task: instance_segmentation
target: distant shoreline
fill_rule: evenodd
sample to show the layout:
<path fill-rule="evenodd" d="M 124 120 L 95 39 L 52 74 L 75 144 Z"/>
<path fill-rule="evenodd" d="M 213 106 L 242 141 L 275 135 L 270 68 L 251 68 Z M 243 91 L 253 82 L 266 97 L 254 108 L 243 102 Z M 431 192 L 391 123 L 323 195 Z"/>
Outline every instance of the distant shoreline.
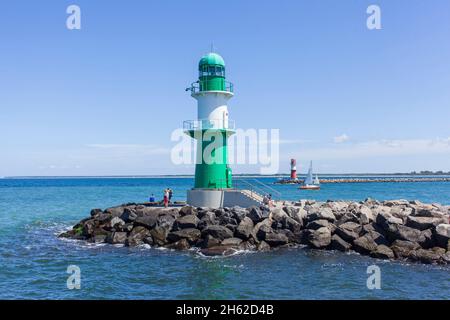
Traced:
<path fill-rule="evenodd" d="M 194 175 L 107 175 L 105 176 L 0 176 L 0 179 L 146 179 L 169 178 L 194 178 Z M 321 177 L 387 177 L 391 176 L 400 177 L 449 177 L 450 173 L 428 173 L 424 174 L 418 173 L 414 174 L 410 173 L 324 173 L 318 175 Z M 278 178 L 289 177 L 290 173 L 286 173 L 282 174 L 271 175 L 251 174 L 234 174 L 234 178 Z M 298 174 L 300 177 L 306 174 Z"/>

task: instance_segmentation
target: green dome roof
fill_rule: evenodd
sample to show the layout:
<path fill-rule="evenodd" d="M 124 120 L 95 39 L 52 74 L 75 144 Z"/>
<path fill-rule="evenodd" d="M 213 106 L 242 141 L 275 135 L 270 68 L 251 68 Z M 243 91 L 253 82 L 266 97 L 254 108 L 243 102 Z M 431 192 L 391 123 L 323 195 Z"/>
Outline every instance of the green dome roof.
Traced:
<path fill-rule="evenodd" d="M 218 65 L 225 66 L 225 64 L 224 60 L 219 54 L 211 52 L 201 58 L 199 62 L 199 66 L 208 65 Z"/>

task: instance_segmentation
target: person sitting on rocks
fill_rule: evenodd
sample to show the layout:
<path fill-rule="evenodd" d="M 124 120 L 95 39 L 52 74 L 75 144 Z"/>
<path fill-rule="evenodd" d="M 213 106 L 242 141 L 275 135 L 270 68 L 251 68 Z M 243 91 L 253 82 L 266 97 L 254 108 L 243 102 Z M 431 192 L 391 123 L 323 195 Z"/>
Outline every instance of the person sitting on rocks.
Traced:
<path fill-rule="evenodd" d="M 153 193 L 152 193 L 149 198 L 149 202 L 153 202 L 151 203 L 155 202 L 155 198 Z"/>

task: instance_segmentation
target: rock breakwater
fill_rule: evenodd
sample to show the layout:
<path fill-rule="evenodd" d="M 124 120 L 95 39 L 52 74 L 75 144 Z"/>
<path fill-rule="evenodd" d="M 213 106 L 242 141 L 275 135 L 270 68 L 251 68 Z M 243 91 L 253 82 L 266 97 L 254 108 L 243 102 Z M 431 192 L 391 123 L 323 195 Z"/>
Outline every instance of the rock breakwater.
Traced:
<path fill-rule="evenodd" d="M 450 182 L 450 177 L 421 177 L 417 178 L 411 177 L 382 177 L 380 178 L 321 178 L 320 181 L 321 184 L 327 184 L 350 183 L 399 183 L 422 182 Z M 275 182 L 275 184 L 303 184 L 305 180 L 301 179 L 297 180 L 284 179 Z"/>
<path fill-rule="evenodd" d="M 370 198 L 360 202 L 342 201 L 319 202 L 311 200 L 301 200 L 297 202 L 285 202 L 275 208 L 259 207 L 242 208 L 237 207 L 217 209 L 186 207 L 163 208 L 131 203 L 105 209 L 93 209 L 88 217 L 80 221 L 70 230 L 61 234 L 62 237 L 98 243 L 122 244 L 126 246 L 136 246 L 144 244 L 178 250 L 187 250 L 191 248 L 198 248 L 202 254 L 209 256 L 216 255 L 228 255 L 240 250 L 264 251 L 282 247 L 297 245 L 306 245 L 315 249 L 346 251 L 353 251 L 379 259 L 393 259 L 406 260 L 430 264 L 450 264 L 450 207 L 437 204 L 425 204 L 418 201 L 395 200 L 379 202 Z"/>

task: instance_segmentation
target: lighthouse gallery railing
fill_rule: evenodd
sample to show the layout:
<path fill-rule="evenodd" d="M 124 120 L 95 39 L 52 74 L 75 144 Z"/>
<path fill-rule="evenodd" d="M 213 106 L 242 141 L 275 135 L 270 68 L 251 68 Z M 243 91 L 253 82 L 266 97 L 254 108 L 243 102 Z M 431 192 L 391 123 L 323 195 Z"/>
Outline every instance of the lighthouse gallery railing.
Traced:
<path fill-rule="evenodd" d="M 224 129 L 235 130 L 235 124 L 234 120 L 210 119 L 201 119 L 197 120 L 187 120 L 183 122 L 183 130 L 186 131 L 200 130 L 217 129 Z"/>
<path fill-rule="evenodd" d="M 202 87 L 203 88 L 200 88 L 200 84 L 197 80 L 197 82 L 193 82 L 190 87 L 186 88 L 186 91 L 191 91 L 191 93 L 196 93 L 206 91 L 223 91 L 233 93 L 234 91 L 234 84 L 228 81 L 224 81 L 225 85 L 225 87 L 221 90 L 213 89 L 215 90 L 209 90 L 209 87 L 208 89 L 207 84 L 203 84 Z"/>

